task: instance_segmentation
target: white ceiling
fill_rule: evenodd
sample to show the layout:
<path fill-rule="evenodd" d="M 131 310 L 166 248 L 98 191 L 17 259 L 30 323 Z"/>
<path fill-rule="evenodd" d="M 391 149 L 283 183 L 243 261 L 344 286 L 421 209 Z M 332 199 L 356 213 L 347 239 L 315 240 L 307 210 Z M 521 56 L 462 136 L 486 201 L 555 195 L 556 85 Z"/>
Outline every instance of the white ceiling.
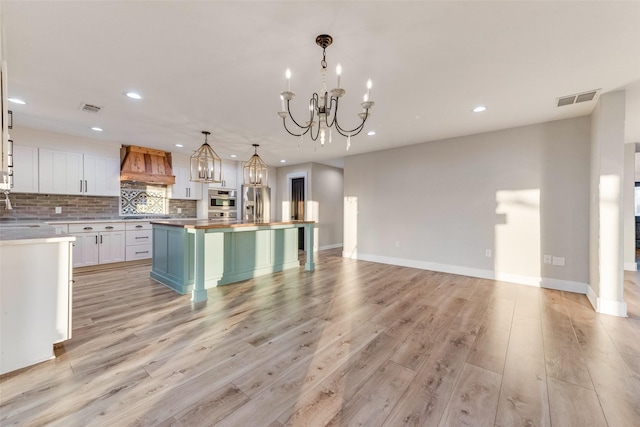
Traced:
<path fill-rule="evenodd" d="M 2 1 L 1 9 L 10 96 L 24 99 L 28 105 L 11 105 L 16 126 L 25 126 L 97 139 L 191 154 L 203 142 L 201 130 L 212 131 L 210 143 L 224 159 L 235 153 L 239 159 L 249 159 L 253 142 L 261 145 L 259 152 L 268 165 L 279 166 L 282 158 L 290 164 L 312 161 L 338 164 L 347 155 L 589 114 L 596 101 L 556 108 L 555 98 L 600 88 L 602 93 L 628 88 L 626 142 L 640 142 L 640 2 L 534 2 L 270 1 Z M 315 43 L 315 36 L 324 33 L 332 35 L 335 43 L 327 49 L 330 89 L 335 83 L 335 64 L 343 64 L 341 86 L 348 91 L 340 103 L 340 122 L 346 127 L 355 126 L 367 78 L 373 78 L 372 100 L 376 103 L 364 131 L 376 130 L 375 137 L 363 133 L 352 139 L 351 150 L 346 152 L 346 139 L 335 135 L 332 144 L 315 148 L 307 137 L 299 150 L 297 138 L 287 135 L 276 112 L 280 109 L 279 93 L 286 88 L 284 72 L 288 66 L 293 72 L 291 89 L 298 94 L 291 107 L 302 122 L 309 96 L 320 88 L 321 49 Z M 83 112 L 78 109 L 84 102 L 104 107 L 98 115 Z M 144 95 L 143 101 L 132 101 L 122 94 L 131 89 Z M 474 114 L 470 110 L 480 103 L 488 106 L 486 113 Z M 102 134 L 89 130 L 93 126 L 103 127 Z"/>

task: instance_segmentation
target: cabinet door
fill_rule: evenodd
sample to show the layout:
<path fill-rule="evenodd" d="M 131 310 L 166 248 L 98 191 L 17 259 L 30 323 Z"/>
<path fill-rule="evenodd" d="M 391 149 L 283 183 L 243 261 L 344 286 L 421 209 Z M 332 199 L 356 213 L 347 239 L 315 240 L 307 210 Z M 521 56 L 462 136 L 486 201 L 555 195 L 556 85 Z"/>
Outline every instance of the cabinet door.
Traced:
<path fill-rule="evenodd" d="M 172 169 L 175 176 L 175 183 L 170 188 L 169 194 L 170 194 L 169 198 L 174 199 L 187 199 L 187 189 L 189 181 L 189 169 L 182 167 L 174 166 Z"/>
<path fill-rule="evenodd" d="M 101 264 L 105 263 L 120 262 L 125 260 L 125 231 L 114 231 L 112 232 L 101 232 L 99 235 L 99 263 Z"/>
<path fill-rule="evenodd" d="M 84 169 L 85 194 L 89 195 L 108 196 L 120 196 L 120 163 L 118 158 L 110 158 L 84 154 L 83 163 Z"/>
<path fill-rule="evenodd" d="M 72 194 L 77 195 L 84 194 L 83 163 L 83 156 L 79 153 L 65 152 L 40 148 L 39 151 L 39 162 L 38 175 L 39 189 L 40 193 L 55 194 Z"/>
<path fill-rule="evenodd" d="M 196 182 L 188 181 L 187 194 L 187 198 L 191 200 L 200 200 L 202 199 L 203 191 L 203 187 L 202 183 L 198 182 Z M 187 176 L 189 175 L 187 172 Z"/>
<path fill-rule="evenodd" d="M 73 246 L 73 267 L 80 267 L 99 264 L 99 254 L 98 233 L 79 233 L 72 235 L 76 236 L 76 241 L 72 242 Z"/>
<path fill-rule="evenodd" d="M 34 147 L 15 145 L 13 147 L 13 166 L 14 186 L 12 190 L 13 192 L 22 193 L 38 193 L 38 149 Z"/>
<path fill-rule="evenodd" d="M 238 163 L 235 161 L 222 161 L 222 170 L 221 175 L 222 183 L 214 183 L 210 184 L 209 188 L 218 188 L 233 189 L 237 190 L 237 179 Z"/>

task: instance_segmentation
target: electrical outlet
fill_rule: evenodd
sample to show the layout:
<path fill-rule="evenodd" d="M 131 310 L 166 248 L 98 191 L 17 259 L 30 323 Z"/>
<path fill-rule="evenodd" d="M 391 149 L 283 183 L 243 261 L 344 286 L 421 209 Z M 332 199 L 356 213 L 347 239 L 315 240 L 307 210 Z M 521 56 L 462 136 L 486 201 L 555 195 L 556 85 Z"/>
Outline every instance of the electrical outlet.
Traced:
<path fill-rule="evenodd" d="M 55 207 L 55 213 L 57 214 L 61 214 L 62 212 L 62 208 L 60 207 Z"/>
<path fill-rule="evenodd" d="M 181 208 L 177 208 L 177 212 L 178 214 L 182 213 L 182 209 Z"/>
<path fill-rule="evenodd" d="M 550 255 L 544 255 L 543 261 L 544 259 L 544 264 L 551 264 L 552 262 L 552 256 Z"/>
<path fill-rule="evenodd" d="M 559 257 L 553 256 L 552 259 L 552 264 L 556 266 L 565 266 L 565 258 L 563 257 Z"/>
<path fill-rule="evenodd" d="M 400 247 L 400 243 L 401 242 L 397 241 L 395 242 L 395 246 L 399 248 Z"/>
<path fill-rule="evenodd" d="M 485 256 L 488 257 L 492 257 L 492 250 L 490 249 L 486 249 L 485 252 Z"/>

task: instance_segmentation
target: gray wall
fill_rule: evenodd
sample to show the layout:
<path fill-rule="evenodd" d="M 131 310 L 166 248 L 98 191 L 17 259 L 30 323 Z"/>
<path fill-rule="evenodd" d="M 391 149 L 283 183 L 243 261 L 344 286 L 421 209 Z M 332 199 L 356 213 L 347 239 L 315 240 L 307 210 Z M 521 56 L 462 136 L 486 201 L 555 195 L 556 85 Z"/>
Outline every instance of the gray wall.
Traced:
<path fill-rule="evenodd" d="M 307 209 L 304 219 L 316 221 L 315 230 L 315 249 L 323 249 L 342 246 L 343 232 L 343 169 L 315 163 L 302 164 L 277 168 L 277 183 L 278 193 L 276 197 L 276 218 L 289 219 L 289 204 L 290 200 L 289 175 L 306 175 L 306 189 Z"/>
<path fill-rule="evenodd" d="M 590 117 L 570 119 L 527 126 L 347 157 L 344 172 L 345 220 L 344 255 L 377 261 L 539 285 L 584 292 L 588 281 Z M 542 263 L 544 254 L 565 258 L 565 267 Z"/>

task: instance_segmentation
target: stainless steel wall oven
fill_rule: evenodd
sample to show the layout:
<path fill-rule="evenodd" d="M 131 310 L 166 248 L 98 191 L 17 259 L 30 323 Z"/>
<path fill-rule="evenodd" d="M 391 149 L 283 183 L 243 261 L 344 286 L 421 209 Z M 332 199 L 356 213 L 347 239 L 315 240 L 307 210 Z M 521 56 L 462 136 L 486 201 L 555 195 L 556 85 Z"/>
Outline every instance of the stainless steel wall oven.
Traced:
<path fill-rule="evenodd" d="M 237 207 L 236 190 L 227 190 L 209 189 L 208 194 L 208 213 L 209 218 L 230 218 L 234 219 L 237 218 Z"/>

